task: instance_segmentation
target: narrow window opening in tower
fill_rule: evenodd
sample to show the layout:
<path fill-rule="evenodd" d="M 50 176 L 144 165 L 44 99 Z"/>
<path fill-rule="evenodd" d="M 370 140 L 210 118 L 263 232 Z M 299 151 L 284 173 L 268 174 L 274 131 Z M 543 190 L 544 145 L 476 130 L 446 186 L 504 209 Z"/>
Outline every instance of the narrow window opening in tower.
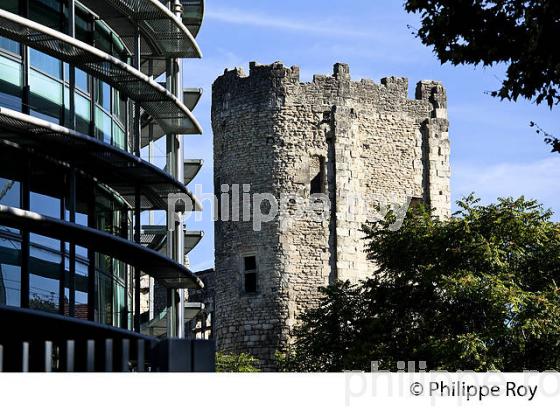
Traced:
<path fill-rule="evenodd" d="M 419 197 L 412 197 L 410 202 L 410 206 L 409 207 L 413 209 L 418 209 L 424 202 L 423 198 Z"/>
<path fill-rule="evenodd" d="M 244 259 L 244 291 L 247 293 L 257 293 L 257 265 L 255 256 L 245 256 Z"/>
<path fill-rule="evenodd" d="M 312 158 L 310 168 L 310 195 L 325 193 L 325 181 L 324 158 L 316 156 Z"/>

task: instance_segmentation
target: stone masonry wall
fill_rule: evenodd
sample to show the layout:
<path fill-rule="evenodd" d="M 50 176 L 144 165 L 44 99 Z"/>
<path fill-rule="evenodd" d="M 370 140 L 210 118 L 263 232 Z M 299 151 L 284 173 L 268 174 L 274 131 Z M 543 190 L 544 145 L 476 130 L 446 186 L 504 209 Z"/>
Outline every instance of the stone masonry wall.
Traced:
<path fill-rule="evenodd" d="M 271 193 L 275 198 L 285 197 L 278 217 L 262 225 L 262 230 L 255 232 L 251 218 L 231 221 L 232 207 L 222 204 L 220 211 L 229 210 L 229 221 L 217 220 L 216 225 L 216 335 L 219 349 L 226 352 L 247 352 L 259 357 L 264 370 L 274 370 L 274 353 L 285 348 L 300 314 L 317 303 L 319 296 L 318 288 L 339 279 L 356 281 L 372 273 L 374 267 L 364 252 L 362 225 L 372 218 L 373 205 L 392 205 L 406 210 L 410 198 L 420 198 L 432 207 L 436 215 L 447 218 L 450 214 L 448 122 L 445 91 L 440 83 L 428 81 L 417 83 L 415 100 L 408 99 L 408 82 L 406 78 L 387 77 L 378 84 L 370 80 L 352 81 L 347 64 L 335 64 L 333 76 L 315 76 L 311 83 L 300 83 L 298 67 L 287 68 L 280 63 L 265 66 L 251 63 L 248 77 L 239 69 L 227 71 L 214 82 L 212 116 L 214 136 L 214 164 L 216 195 L 220 195 L 234 184 L 251 193 Z M 257 294 L 245 294 L 243 290 L 243 257 L 252 255 L 257 258 Z M 312 180 L 318 175 L 323 200 L 311 194 Z M 260 209 L 268 210 L 266 201 Z M 323 198 L 330 199 L 330 207 Z"/>

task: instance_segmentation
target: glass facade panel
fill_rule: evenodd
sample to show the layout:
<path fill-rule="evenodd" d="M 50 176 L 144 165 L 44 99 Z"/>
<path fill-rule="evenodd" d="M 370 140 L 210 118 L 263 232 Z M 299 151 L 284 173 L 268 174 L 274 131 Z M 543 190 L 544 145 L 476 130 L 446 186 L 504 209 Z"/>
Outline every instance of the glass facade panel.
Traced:
<path fill-rule="evenodd" d="M 124 130 L 115 122 L 113 122 L 113 144 L 119 148 L 120 148 L 124 150 L 126 149 L 126 136 Z"/>
<path fill-rule="evenodd" d="M 63 29 L 63 25 L 62 2 L 59 0 L 34 0 L 29 2 L 29 18 L 34 21 L 46 26 L 60 31 Z"/>
<path fill-rule="evenodd" d="M 75 93 L 75 108 L 76 116 L 80 118 L 89 123 L 91 119 L 91 105 L 90 100 L 84 97 L 80 93 Z"/>
<path fill-rule="evenodd" d="M 88 221 L 89 219 L 87 214 L 79 213 L 81 212 L 77 211 L 75 217 L 75 223 L 79 225 L 86 226 L 88 226 Z"/>
<path fill-rule="evenodd" d="M 90 89 L 89 84 L 89 76 L 83 71 L 77 68 L 75 70 L 75 83 L 77 88 L 89 94 Z"/>
<path fill-rule="evenodd" d="M 113 112 L 114 118 L 118 119 L 122 125 L 126 123 L 126 100 L 120 96 L 120 92 L 113 88 Z"/>
<path fill-rule="evenodd" d="M 97 89 L 96 90 L 96 103 L 100 106 L 104 108 L 107 112 L 111 112 L 111 87 L 106 83 L 100 80 L 96 80 Z"/>
<path fill-rule="evenodd" d="M 112 295 L 112 279 L 104 273 L 97 271 L 96 274 L 95 301 L 95 309 L 94 311 L 95 321 L 106 324 L 112 325 L 113 310 Z"/>
<path fill-rule="evenodd" d="M 0 305 L 6 305 L 19 307 L 21 300 L 21 241 L 19 237 L 11 233 L 11 229 L 6 229 L 6 227 L 0 226 Z"/>
<path fill-rule="evenodd" d="M 60 251 L 60 241 L 38 235 L 32 234 L 31 239 L 29 269 L 30 272 L 29 277 L 30 284 L 29 299 L 29 308 L 40 310 L 56 313 L 59 311 L 60 297 L 60 282 L 63 272 L 64 266 Z"/>
<path fill-rule="evenodd" d="M 20 182 L 9 179 L 1 178 L 0 176 L 0 204 L 18 208 L 20 208 L 21 199 L 20 196 L 20 189 L 21 187 Z"/>
<path fill-rule="evenodd" d="M 0 48 L 1 48 L 12 53 L 19 55 L 20 53 L 20 46 L 17 42 L 7 38 L 0 36 Z"/>
<path fill-rule="evenodd" d="M 126 305 L 127 294 L 124 283 L 114 277 L 112 277 L 101 271 L 97 271 L 96 278 L 95 320 L 101 323 L 118 327 L 126 327 L 128 324 L 128 312 Z M 120 262 L 115 261 L 117 266 Z"/>
<path fill-rule="evenodd" d="M 0 178 L 0 204 L 16 208 L 21 208 L 21 183 L 15 180 L 4 178 Z M 19 234 L 19 230 L 11 227 L 2 226 L 1 228 L 3 232 L 10 232 L 15 234 Z"/>
<path fill-rule="evenodd" d="M 62 96 L 62 84 L 57 81 L 34 70 L 30 70 L 30 79 L 29 77 L 31 93 L 43 98 L 55 104 L 60 107 L 62 104 L 63 99 Z"/>
<path fill-rule="evenodd" d="M 66 82 L 68 83 L 70 79 L 70 67 L 68 63 L 64 62 L 63 63 L 63 77 L 65 81 Z"/>
<path fill-rule="evenodd" d="M 76 245 L 75 282 L 75 317 L 82 319 L 87 319 L 88 317 L 87 313 L 88 299 L 87 293 L 88 291 L 88 276 L 89 272 L 88 253 L 87 249 Z"/>
<path fill-rule="evenodd" d="M 22 106 L 22 88 L 23 74 L 22 64 L 9 58 L 0 55 L 0 105 L 4 107 L 18 111 L 20 111 Z"/>
<path fill-rule="evenodd" d="M 126 305 L 125 296 L 126 295 L 125 290 L 124 284 L 115 281 L 114 284 L 113 294 L 114 298 L 113 302 L 114 308 L 113 322 L 112 325 L 118 327 L 122 327 L 127 321 L 127 313 L 125 309 Z"/>
<path fill-rule="evenodd" d="M 63 88 L 62 83 L 51 78 L 34 70 L 30 70 L 30 75 L 29 79 L 30 85 L 30 102 L 31 108 L 35 113 L 43 114 L 42 118 L 55 123 L 59 123 L 61 116 L 61 112 L 63 104 Z"/>
<path fill-rule="evenodd" d="M 15 14 L 19 13 L 19 7 L 20 1 L 18 0 L 4 0 L 0 1 L 0 8 Z"/>
<path fill-rule="evenodd" d="M 94 37 L 95 47 L 112 55 L 112 34 L 109 28 L 104 22 L 100 21 L 96 21 L 95 24 Z"/>
<path fill-rule="evenodd" d="M 76 130 L 82 133 L 90 135 L 91 115 L 91 104 L 89 100 L 85 98 L 78 94 L 76 94 L 75 99 L 76 123 Z"/>
<path fill-rule="evenodd" d="M 41 52 L 34 49 L 29 50 L 30 57 L 30 61 L 31 67 L 36 69 L 57 79 L 62 79 L 62 62 L 59 60 L 47 54 Z"/>
<path fill-rule="evenodd" d="M 75 26 L 76 38 L 79 40 L 92 45 L 92 31 L 91 29 L 92 25 L 85 13 L 81 9 L 77 7 L 76 10 L 76 17 Z"/>
<path fill-rule="evenodd" d="M 100 322 L 119 327 L 132 327 L 132 315 L 129 308 L 132 304 L 131 273 L 129 266 L 109 256 L 96 254 L 95 250 L 76 246 L 75 259 L 70 256 L 71 244 L 60 240 L 0 225 L 0 304 L 20 306 L 23 298 L 25 307 L 70 315 L 70 301 L 74 299 L 74 317 L 88 319 L 88 300 L 95 308 L 95 318 Z M 76 130 L 93 136 L 122 149 L 127 149 L 126 123 L 131 121 L 127 112 L 132 106 L 131 102 L 108 84 L 94 79 L 83 71 L 35 49 L 29 48 L 29 60 L 22 58 L 23 45 L 0 36 L 0 106 L 27 113 L 39 118 L 73 127 L 69 120 L 74 116 Z M 29 210 L 52 218 L 69 220 L 69 212 L 64 206 L 67 192 L 65 171 L 37 157 L 32 157 L 32 166 L 9 170 L 11 165 L 2 168 L 0 183 L 0 204 L 22 208 L 21 199 L 29 196 Z M 78 176 L 76 224 L 91 226 L 121 237 L 130 238 L 129 207 L 95 180 Z M 129 54 L 124 44 L 106 24 L 99 21 L 81 5 L 76 4 L 76 38 L 85 42 L 95 46 L 123 60 L 128 60 Z M 63 33 L 67 33 L 67 6 L 65 0 L 30 0 L 28 18 Z M 24 16 L 23 0 L 0 0 L 0 8 Z M 29 294 L 22 298 L 21 291 L 22 278 L 29 280 Z M 29 94 L 23 99 L 24 74 L 29 72 Z M 13 161 L 27 164 L 28 156 L 18 152 Z M 75 74 L 75 90 L 70 87 L 71 73 Z M 73 95 L 75 115 L 70 112 L 70 99 Z M 2 158 L 8 158 L 7 147 L 0 151 Z M 70 282 L 69 272 L 75 270 L 74 283 Z M 88 291 L 95 281 L 95 293 L 88 295 Z M 10 178 L 28 181 L 25 185 Z M 27 244 L 29 239 L 29 249 L 22 249 L 22 244 Z M 21 107 L 24 99 L 30 107 Z M 22 256 L 29 254 L 29 258 L 22 262 Z M 30 65 L 25 70 L 22 61 Z M 72 284 L 76 292 L 71 294 Z"/>
<path fill-rule="evenodd" d="M 30 197 L 30 210 L 37 213 L 54 218 L 60 219 L 61 209 L 61 199 L 46 195 L 34 192 L 31 192 Z"/>
<path fill-rule="evenodd" d="M 96 106 L 95 109 L 95 137 L 109 144 L 111 143 L 112 121 L 110 116 L 103 111 L 103 110 Z"/>

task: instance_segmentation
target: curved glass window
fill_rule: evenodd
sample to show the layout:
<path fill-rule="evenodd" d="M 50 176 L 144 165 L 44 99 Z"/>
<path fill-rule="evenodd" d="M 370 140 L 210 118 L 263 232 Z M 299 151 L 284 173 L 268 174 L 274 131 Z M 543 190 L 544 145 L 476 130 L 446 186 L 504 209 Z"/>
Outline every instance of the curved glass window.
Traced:
<path fill-rule="evenodd" d="M 55 123 L 59 123 L 61 118 L 61 110 L 63 103 L 63 92 L 62 83 L 31 68 L 29 75 L 30 95 L 30 105 L 33 112 L 39 114 L 39 116 Z"/>
<path fill-rule="evenodd" d="M 34 49 L 29 48 L 29 52 L 30 58 L 30 63 L 32 67 L 56 79 L 62 79 L 62 62 L 59 60 L 49 55 Z"/>
<path fill-rule="evenodd" d="M 106 83 L 100 80 L 96 80 L 95 82 L 97 86 L 96 93 L 96 103 L 109 112 L 111 111 L 111 87 Z"/>
<path fill-rule="evenodd" d="M 87 319 L 93 318 L 108 325 L 132 328 L 132 314 L 129 308 L 132 304 L 132 282 L 129 266 L 109 256 L 97 254 L 94 249 L 85 248 L 55 238 L 17 229 L 0 226 L 0 304 L 25 307 Z M 7 146 L 0 149 L 0 159 L 5 165 L 0 168 L 0 204 L 21 208 L 28 204 L 28 209 L 48 217 L 69 221 L 73 219 L 76 224 L 93 227 L 127 239 L 131 239 L 129 207 L 111 191 L 92 180 L 77 173 L 75 188 L 75 218 L 71 218 L 69 195 L 72 190 L 68 183 L 71 179 L 67 169 L 52 161 Z M 81 97 L 86 107 L 76 115 L 87 117 L 88 101 L 79 90 L 76 94 L 76 105 L 80 106 Z M 124 132 L 116 122 L 108 121 L 109 128 L 117 141 Z M 38 79 L 53 79 L 37 70 Z M 71 90 L 65 86 L 64 102 L 68 99 Z M 54 99 L 45 95 L 42 100 Z M 98 107 L 111 120 L 111 116 Z"/>
<path fill-rule="evenodd" d="M 29 308 L 58 313 L 60 305 L 60 281 L 63 276 L 64 268 L 63 260 L 60 251 L 60 241 L 39 235 L 31 234 L 30 239 L 29 281 L 30 285 L 29 294 Z"/>
<path fill-rule="evenodd" d="M 90 90 L 89 79 L 89 75 L 83 71 L 77 68 L 75 68 L 75 80 L 76 88 L 77 88 L 84 92 L 84 93 L 89 94 Z"/>
<path fill-rule="evenodd" d="M 118 122 L 113 122 L 113 145 L 114 145 L 124 150 L 126 149 L 126 135 L 124 131 L 117 123 Z"/>
<path fill-rule="evenodd" d="M 93 44 L 93 38 L 92 31 L 93 33 L 92 26 L 93 28 L 92 20 L 89 14 L 78 4 L 76 4 L 75 29 L 76 38 L 79 40 L 89 44 Z"/>
<path fill-rule="evenodd" d="M 88 319 L 88 279 L 89 271 L 88 250 L 80 247 L 76 247 L 76 252 L 75 279 L 75 317 L 82 319 Z"/>
<path fill-rule="evenodd" d="M 22 106 L 22 94 L 23 72 L 23 68 L 21 62 L 15 61 L 13 59 L 0 55 L 0 104 L 5 107 L 18 111 L 20 111 Z"/>
<path fill-rule="evenodd" d="M 0 7 L 5 10 L 15 14 L 19 13 L 20 7 L 20 1 L 18 0 L 2 0 L 0 4 Z"/>
<path fill-rule="evenodd" d="M 59 31 L 63 31 L 64 25 L 62 2 L 59 0 L 34 0 L 29 2 L 29 18 L 36 22 Z"/>
<path fill-rule="evenodd" d="M 95 108 L 95 136 L 99 139 L 109 144 L 111 143 L 112 126 L 112 122 L 111 117 L 100 108 L 97 105 Z"/>
<path fill-rule="evenodd" d="M 19 55 L 20 53 L 20 44 L 17 42 L 4 37 L 0 36 L 0 48 L 1 48 L 10 52 L 14 54 Z"/>
<path fill-rule="evenodd" d="M 123 61 L 127 62 L 129 55 L 128 51 L 122 41 L 111 29 L 105 22 L 98 20 L 95 23 L 95 29 L 93 30 L 94 36 L 94 43 L 97 48 L 120 59 Z"/>
<path fill-rule="evenodd" d="M 108 275 L 102 270 L 97 270 L 96 274 L 95 313 L 95 320 L 101 323 L 118 327 L 129 327 L 129 313 L 127 307 L 127 294 L 124 281 L 114 275 Z M 124 271 L 124 266 L 121 262 L 103 255 L 97 255 L 99 260 L 105 260 L 107 265 L 115 264 L 116 267 L 122 265 Z"/>
<path fill-rule="evenodd" d="M 76 130 L 85 134 L 89 134 L 90 130 L 91 116 L 91 104 L 90 100 L 84 97 L 80 93 L 75 93 L 75 102 L 76 124 Z"/>
<path fill-rule="evenodd" d="M 122 98 L 120 93 L 117 89 L 113 89 L 113 102 L 112 106 L 113 108 L 112 112 L 115 118 L 119 120 L 121 124 L 126 124 L 126 99 Z"/>
<path fill-rule="evenodd" d="M 19 181 L 3 178 L 0 177 L 0 204 L 19 208 L 21 201 L 20 194 L 21 196 L 20 187 L 20 183 Z"/>
<path fill-rule="evenodd" d="M 28 112 L 32 115 L 56 124 L 61 124 L 85 134 L 91 135 L 107 143 L 112 144 L 122 149 L 127 149 L 127 118 L 128 100 L 106 83 L 99 80 L 93 80 L 87 73 L 43 52 L 29 48 L 29 60 L 22 59 L 22 48 L 19 43 L 0 37 L 0 106 L 19 111 Z M 128 62 L 130 54 L 122 41 L 110 28 L 107 24 L 99 20 L 79 4 L 76 4 L 76 37 Z M 59 0 L 31 0 L 29 4 L 29 13 L 27 17 L 44 25 L 63 32 L 68 32 L 66 23 L 68 12 L 66 2 Z M 22 15 L 19 0 L 2 0 L 0 4 L 0 8 Z M 29 95 L 24 97 L 23 82 L 26 71 L 21 61 L 29 61 Z M 75 90 L 71 89 L 71 77 L 74 78 Z M 23 100 L 28 101 L 29 106 L 22 107 Z M 70 112 L 73 98 L 74 113 Z"/>

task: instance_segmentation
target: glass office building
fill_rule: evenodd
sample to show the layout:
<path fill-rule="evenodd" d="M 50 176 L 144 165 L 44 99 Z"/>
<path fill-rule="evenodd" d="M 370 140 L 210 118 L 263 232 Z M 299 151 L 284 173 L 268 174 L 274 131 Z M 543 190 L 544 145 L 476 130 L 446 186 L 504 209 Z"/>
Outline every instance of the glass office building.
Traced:
<path fill-rule="evenodd" d="M 181 263 L 185 255 L 173 259 L 157 251 L 151 243 L 143 243 L 143 211 L 167 211 L 168 194 L 183 194 L 190 202 L 187 208 L 196 209 L 197 203 L 187 187 L 189 172 L 173 171 L 188 166 L 178 155 L 177 147 L 171 147 L 167 167 L 157 166 L 141 155 L 149 145 L 161 139 L 171 144 L 185 134 L 201 134 L 201 129 L 192 112 L 201 91 L 182 88 L 180 62 L 184 58 L 201 58 L 195 38 L 202 22 L 203 1 L 117 0 L 0 0 L 0 318 L 22 311 L 53 315 L 139 332 L 140 275 L 148 275 L 162 286 L 173 289 L 202 287 L 202 282 Z"/>

